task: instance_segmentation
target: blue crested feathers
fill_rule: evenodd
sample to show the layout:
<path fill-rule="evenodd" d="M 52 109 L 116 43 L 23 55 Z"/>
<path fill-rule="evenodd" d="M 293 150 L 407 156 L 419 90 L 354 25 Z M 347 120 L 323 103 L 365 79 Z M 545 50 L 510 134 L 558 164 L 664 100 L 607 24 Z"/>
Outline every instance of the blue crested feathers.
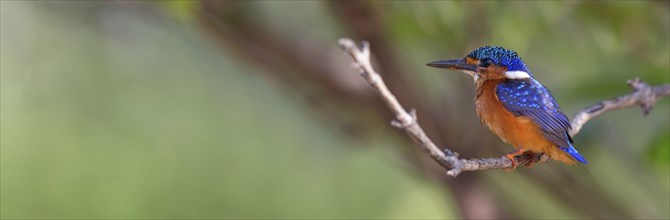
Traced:
<path fill-rule="evenodd" d="M 532 76 L 526 65 L 518 55 L 515 51 L 504 49 L 503 47 L 495 46 L 484 46 L 474 50 L 468 54 L 468 57 L 474 58 L 480 60 L 490 59 L 494 64 L 507 67 L 508 71 L 524 71 Z"/>

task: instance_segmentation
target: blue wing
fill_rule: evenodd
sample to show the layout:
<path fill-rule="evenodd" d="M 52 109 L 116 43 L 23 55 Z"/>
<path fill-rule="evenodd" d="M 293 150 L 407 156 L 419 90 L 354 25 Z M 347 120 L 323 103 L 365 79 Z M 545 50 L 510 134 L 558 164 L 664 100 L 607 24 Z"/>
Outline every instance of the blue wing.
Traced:
<path fill-rule="evenodd" d="M 571 127 L 569 120 L 562 111 L 549 92 L 538 82 L 532 78 L 521 80 L 506 80 L 498 84 L 496 88 L 496 94 L 498 98 L 507 110 L 511 112 L 516 116 L 522 116 L 529 117 L 539 125 L 542 130 L 543 136 L 561 149 L 569 154 L 578 161 L 584 163 L 588 163 L 577 151 L 572 145 L 573 142 L 568 133 Z"/>

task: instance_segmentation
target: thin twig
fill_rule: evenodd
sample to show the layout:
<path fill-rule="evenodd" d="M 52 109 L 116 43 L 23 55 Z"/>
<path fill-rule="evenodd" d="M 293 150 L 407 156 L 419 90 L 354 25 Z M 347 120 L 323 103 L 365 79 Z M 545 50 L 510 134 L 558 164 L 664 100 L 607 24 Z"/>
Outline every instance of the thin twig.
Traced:
<path fill-rule="evenodd" d="M 608 111 L 631 107 L 631 106 L 638 105 L 642 108 L 644 115 L 648 114 L 657 101 L 659 99 L 666 96 L 670 96 L 670 84 L 666 84 L 652 87 L 646 83 L 642 82 L 638 77 L 627 82 L 630 87 L 635 91 L 631 93 L 611 99 L 602 101 L 587 107 L 582 110 L 573 118 L 571 123 L 572 127 L 570 134 L 572 136 L 576 135 L 580 131 L 584 124 L 591 119 L 600 115 Z"/>
<path fill-rule="evenodd" d="M 351 39 L 343 38 L 338 42 L 343 50 L 354 59 L 352 65 L 379 95 L 396 116 L 391 125 L 405 131 L 430 157 L 447 170 L 447 175 L 454 177 L 464 171 L 469 171 L 512 168 L 512 162 L 505 157 L 495 158 L 481 158 L 463 159 L 447 148 L 443 151 L 436 146 L 425 133 L 417 121 L 415 110 L 406 111 L 387 87 L 379 74 L 373 69 L 371 64 L 369 43 L 363 41 L 360 50 Z M 635 92 L 612 99 L 599 102 L 584 109 L 578 113 L 572 121 L 572 128 L 570 132 L 572 136 L 576 135 L 587 121 L 605 112 L 637 105 L 642 107 L 646 116 L 658 99 L 670 95 L 670 84 L 652 87 L 636 78 L 627 82 L 633 88 Z M 526 164 L 535 159 L 526 154 L 515 157 L 516 164 Z M 546 162 L 550 158 L 542 154 L 538 162 Z"/>

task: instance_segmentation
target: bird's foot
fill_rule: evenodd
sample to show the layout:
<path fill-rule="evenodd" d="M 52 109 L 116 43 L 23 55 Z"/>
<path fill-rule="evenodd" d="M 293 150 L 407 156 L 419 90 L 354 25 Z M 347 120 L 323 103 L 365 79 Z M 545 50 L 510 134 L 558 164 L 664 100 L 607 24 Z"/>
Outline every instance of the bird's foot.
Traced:
<path fill-rule="evenodd" d="M 512 167 L 503 169 L 504 170 L 510 172 L 515 170 L 518 165 L 518 164 L 515 159 L 515 156 L 519 155 L 524 153 L 524 150 L 520 148 L 516 150 L 505 155 L 503 156 L 509 159 L 512 163 Z"/>
<path fill-rule="evenodd" d="M 538 154 L 535 153 L 530 151 L 528 151 L 525 153 L 529 155 L 529 162 L 524 165 L 529 168 L 533 167 L 536 162 L 540 160 L 539 159 Z"/>

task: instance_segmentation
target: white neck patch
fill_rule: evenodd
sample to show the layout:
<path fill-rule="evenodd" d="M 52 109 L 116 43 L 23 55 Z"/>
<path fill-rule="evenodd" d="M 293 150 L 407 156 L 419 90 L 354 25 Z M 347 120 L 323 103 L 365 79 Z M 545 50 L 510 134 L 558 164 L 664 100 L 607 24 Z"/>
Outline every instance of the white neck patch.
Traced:
<path fill-rule="evenodd" d="M 530 78 L 530 74 L 524 71 L 506 71 L 504 74 L 506 78 L 513 79 L 523 79 Z"/>
<path fill-rule="evenodd" d="M 474 81 L 476 82 L 478 80 L 479 76 L 477 72 L 464 70 L 462 71 L 464 72 L 472 77 L 473 77 Z"/>

